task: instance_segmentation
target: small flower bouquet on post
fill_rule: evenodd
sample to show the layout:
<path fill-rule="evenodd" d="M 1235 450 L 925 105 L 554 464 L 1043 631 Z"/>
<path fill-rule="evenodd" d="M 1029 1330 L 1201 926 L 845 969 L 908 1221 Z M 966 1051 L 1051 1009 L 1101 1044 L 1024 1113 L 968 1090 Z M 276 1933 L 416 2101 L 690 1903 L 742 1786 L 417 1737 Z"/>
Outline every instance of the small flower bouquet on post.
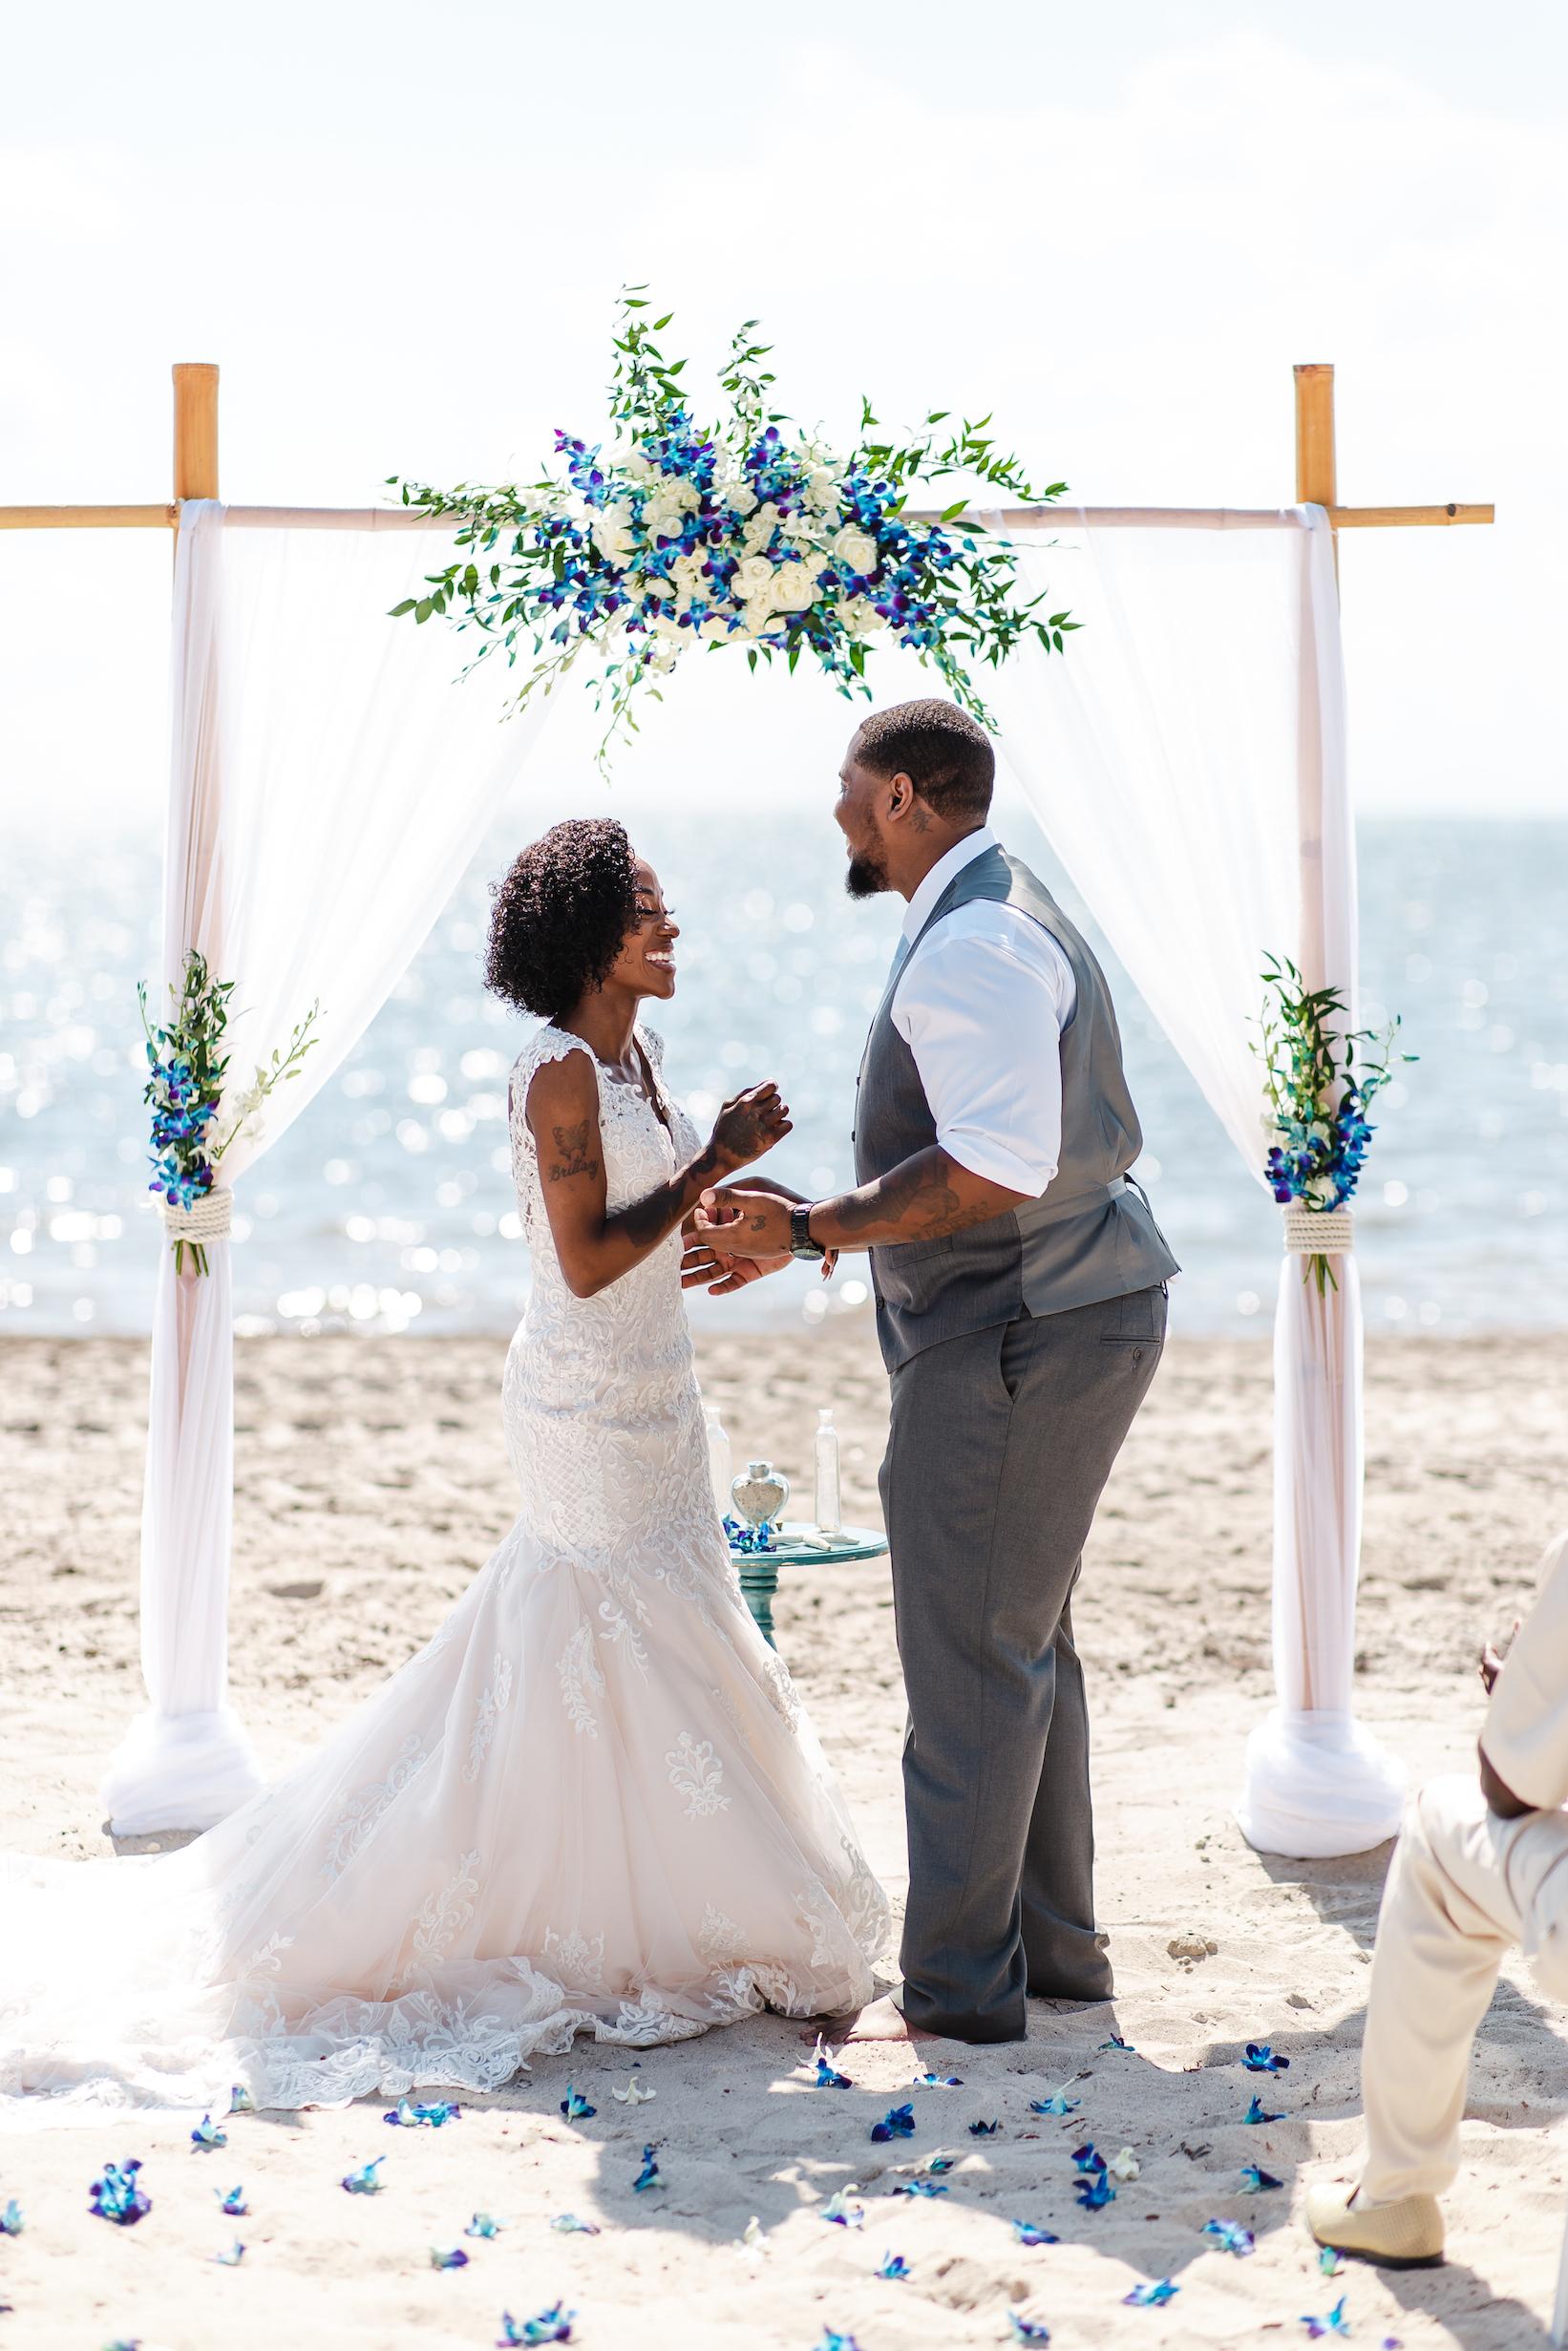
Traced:
<path fill-rule="evenodd" d="M 1308 990 L 1295 964 L 1269 956 L 1262 978 L 1268 993 L 1260 1023 L 1267 1105 L 1261 1121 L 1270 1139 L 1264 1174 L 1277 1202 L 1326 1217 L 1346 1207 L 1354 1195 L 1374 1129 L 1366 1115 L 1376 1095 L 1390 1082 L 1395 1059 L 1390 1050 L 1400 1024 L 1396 1016 L 1383 1032 L 1343 1030 L 1332 1024 L 1346 1011 L 1342 995 L 1334 988 Z M 1305 1250 L 1302 1280 L 1314 1280 L 1320 1296 L 1337 1284 L 1328 1252 Z"/>
<path fill-rule="evenodd" d="M 177 1275 L 183 1272 L 187 1251 L 198 1276 L 209 1271 L 204 1239 L 228 1230 L 224 1218 L 201 1216 L 199 1205 L 218 1193 L 218 1169 L 223 1154 L 254 1116 L 276 1085 L 298 1074 L 303 1056 L 316 1040 L 311 1032 L 320 1009 L 314 1003 L 293 1031 L 286 1049 L 274 1049 L 268 1066 L 257 1066 L 254 1082 L 240 1098 L 231 1125 L 215 1142 L 210 1136 L 220 1115 L 228 1057 L 221 1051 L 234 983 L 213 980 L 205 959 L 194 949 L 186 953 L 180 989 L 169 988 L 174 1009 L 166 1026 L 150 1023 L 146 984 L 138 986 L 149 1071 L 143 1098 L 152 1110 L 149 1155 L 153 1173 L 148 1188 L 161 1199 L 172 1240 Z"/>

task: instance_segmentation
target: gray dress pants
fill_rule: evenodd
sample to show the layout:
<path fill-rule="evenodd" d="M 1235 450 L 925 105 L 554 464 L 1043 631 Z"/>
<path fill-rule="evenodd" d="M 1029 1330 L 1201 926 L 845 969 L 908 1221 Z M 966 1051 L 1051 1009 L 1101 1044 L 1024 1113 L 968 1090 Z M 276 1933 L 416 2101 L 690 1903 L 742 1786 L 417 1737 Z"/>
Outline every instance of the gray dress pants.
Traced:
<path fill-rule="evenodd" d="M 1113 1990 L 1105 1938 L 1094 1927 L 1088 1719 L 1082 1668 L 1072 1641 L 1070 1602 L 1097 1500 L 1163 1350 L 1168 1302 L 1159 1285 L 1100 1303 L 972 1332 L 921 1351 L 893 1373 L 890 1439 L 880 1476 L 909 1719 L 902 1757 L 910 1883 L 901 1954 L 904 2014 L 915 2026 L 974 2043 L 1025 2038 L 1027 1994 L 1098 2001 Z"/>

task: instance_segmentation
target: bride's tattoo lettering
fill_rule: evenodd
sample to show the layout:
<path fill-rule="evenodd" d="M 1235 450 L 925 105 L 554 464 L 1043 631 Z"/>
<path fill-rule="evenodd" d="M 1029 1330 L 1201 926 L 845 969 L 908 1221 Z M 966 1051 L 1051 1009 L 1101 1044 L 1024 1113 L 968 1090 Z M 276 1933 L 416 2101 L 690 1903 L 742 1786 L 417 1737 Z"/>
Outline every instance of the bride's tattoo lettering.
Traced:
<path fill-rule="evenodd" d="M 599 1176 L 601 1163 L 598 1157 L 590 1155 L 588 1146 L 592 1121 L 585 1120 L 570 1126 L 554 1126 L 551 1131 L 557 1155 L 549 1164 L 546 1173 L 547 1180 L 552 1183 L 586 1176 L 595 1179 Z"/>

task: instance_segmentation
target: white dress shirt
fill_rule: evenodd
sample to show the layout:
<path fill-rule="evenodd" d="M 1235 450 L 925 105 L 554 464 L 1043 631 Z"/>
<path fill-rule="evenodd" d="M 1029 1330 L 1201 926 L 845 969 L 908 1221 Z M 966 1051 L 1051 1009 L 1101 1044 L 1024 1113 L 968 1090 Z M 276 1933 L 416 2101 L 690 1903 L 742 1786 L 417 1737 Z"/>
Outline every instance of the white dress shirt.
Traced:
<path fill-rule="evenodd" d="M 897 981 L 890 1018 L 913 1054 L 943 1149 L 968 1170 L 1026 1197 L 1040 1197 L 1057 1173 L 1061 1142 L 1060 1032 L 1075 1008 L 1075 986 L 1070 964 L 1049 932 L 1017 907 L 973 900 L 945 915 L 916 947 L 910 947 L 954 876 L 997 844 L 991 830 L 983 828 L 955 844 L 927 874 L 908 904 L 901 937 L 907 955 Z"/>

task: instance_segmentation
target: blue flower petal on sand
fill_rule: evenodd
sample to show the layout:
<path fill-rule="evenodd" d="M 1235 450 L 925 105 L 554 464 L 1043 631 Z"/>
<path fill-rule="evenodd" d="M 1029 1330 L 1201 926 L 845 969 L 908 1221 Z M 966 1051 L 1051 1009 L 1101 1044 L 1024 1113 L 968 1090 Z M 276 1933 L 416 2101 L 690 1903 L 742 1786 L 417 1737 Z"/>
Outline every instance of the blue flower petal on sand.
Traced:
<path fill-rule="evenodd" d="M 853 2079 L 835 2068 L 828 2054 L 817 2055 L 816 2062 L 816 2076 L 814 2087 L 838 2089 L 854 2086 Z"/>
<path fill-rule="evenodd" d="M 514 2351 L 515 2346 L 533 2346 L 571 2340 L 571 2321 L 577 2314 L 564 2309 L 561 2300 L 519 2324 L 507 2311 L 502 2314 L 502 2335 L 498 2340 L 498 2351 Z"/>
<path fill-rule="evenodd" d="M 824 2221 L 844 2227 L 861 2227 L 865 2216 L 863 2207 L 850 2204 L 849 2198 L 857 2191 L 858 2183 L 850 2182 L 843 2188 L 836 2192 L 821 2208 L 820 2215 Z"/>
<path fill-rule="evenodd" d="M 890 2281 L 904 2281 L 912 2275 L 908 2263 L 901 2255 L 888 2251 L 876 2271 L 877 2277 Z"/>
<path fill-rule="evenodd" d="M 343 2177 L 340 2184 L 348 2192 L 359 2194 L 374 2194 L 380 2192 L 383 2185 L 377 2176 L 380 2165 L 386 2158 L 376 2158 L 361 2167 L 358 2171 Z"/>
<path fill-rule="evenodd" d="M 1268 2044 L 1248 2043 L 1245 2047 L 1242 2063 L 1247 2070 L 1275 2073 L 1289 2069 L 1290 2060 L 1274 2052 Z"/>
<path fill-rule="evenodd" d="M 656 2185 L 663 2185 L 659 2169 L 652 2145 L 646 2145 L 643 2153 L 642 2168 L 633 2182 L 634 2192 L 641 2192 Z"/>
<path fill-rule="evenodd" d="M 917 2077 L 912 2086 L 930 2088 L 941 2088 L 964 2086 L 962 2077 L 950 2076 L 941 2076 L 933 2071 L 927 2070 Z"/>
<path fill-rule="evenodd" d="M 1345 2315 L 1346 2298 L 1342 2296 L 1329 2312 L 1323 2318 L 1303 2313 L 1300 2321 L 1306 2327 L 1309 2339 L 1318 2340 L 1330 2335 L 1347 2337 L 1351 2330 Z"/>
<path fill-rule="evenodd" d="M 13 2237 L 21 2234 L 25 2225 L 22 2209 L 15 2198 L 10 2198 L 0 2213 L 0 2234 Z"/>
<path fill-rule="evenodd" d="M 1134 2046 L 1119 2035 L 1114 2034 L 1097 2046 L 1099 2051 L 1119 2051 L 1125 2053 L 1136 2053 Z"/>
<path fill-rule="evenodd" d="M 815 2351 L 859 2351 L 859 2346 L 853 2335 L 827 2328 L 820 2343 L 815 2347 Z"/>
<path fill-rule="evenodd" d="M 224 2266 L 237 2267 L 241 2264 L 245 2249 L 244 2243 L 236 2238 L 227 2250 L 218 2252 L 213 2257 L 215 2262 Z"/>
<path fill-rule="evenodd" d="M 213 2151 L 223 2148 L 227 2145 L 226 2134 L 218 2125 L 214 2124 L 209 2114 L 204 2114 L 200 2124 L 189 2133 L 193 2148 L 200 2151 Z"/>
<path fill-rule="evenodd" d="M 1284 2118 L 1282 2113 L 1265 2111 L 1258 2095 L 1254 2094 L 1247 2110 L 1241 2119 L 1243 2123 L 1250 2125 L 1269 2124 Z"/>
<path fill-rule="evenodd" d="M 897 2195 L 904 2195 L 912 2198 L 943 2196 L 949 2192 L 946 2183 L 925 2178 L 917 2178 L 896 2184 L 889 2192 Z"/>
<path fill-rule="evenodd" d="M 1010 2306 L 1007 2312 L 1011 2339 L 1017 2342 L 1049 2343 L 1051 2339 L 1049 2329 L 1044 2322 L 1025 2318 Z"/>
<path fill-rule="evenodd" d="M 1116 2192 L 1103 2173 L 1083 2173 L 1074 2181 L 1074 2188 L 1080 2206 L 1087 2211 L 1103 2209 L 1111 2201 L 1115 2200 Z"/>
<path fill-rule="evenodd" d="M 1121 2298 L 1125 2304 L 1139 2307 L 1160 2307 L 1170 2302 L 1180 2289 L 1168 2277 L 1155 2282 L 1138 2285 Z"/>
<path fill-rule="evenodd" d="M 1324 2277 L 1331 2278 L 1343 2274 L 1344 2264 L 1338 2251 L 1331 2246 L 1324 2245 L 1318 2252 L 1318 2268 Z"/>
<path fill-rule="evenodd" d="M 1102 2175 L 1106 2172 L 1108 2166 L 1091 2142 L 1087 2142 L 1072 2151 L 1071 2160 L 1078 2171 Z"/>
<path fill-rule="evenodd" d="M 1204 2224 L 1202 2234 L 1216 2237 L 1219 2250 L 1231 2253 L 1239 2257 L 1246 2257 L 1255 2251 L 1255 2238 L 1253 2233 L 1234 2221 L 1218 2218 L 1212 2218 Z"/>
<path fill-rule="evenodd" d="M 566 2098 L 560 2102 L 559 2110 L 562 2116 L 570 2122 L 590 2119 L 595 2116 L 597 2109 L 569 2084 Z"/>
<path fill-rule="evenodd" d="M 429 2253 L 431 2266 L 442 2271 L 458 2269 L 468 2265 L 470 2257 L 460 2247 L 442 2247 L 431 2246 Z"/>
<path fill-rule="evenodd" d="M 222 2211 L 228 2216 L 246 2216 L 250 2211 L 241 2185 L 237 2185 L 229 2191 L 214 2191 L 220 2197 Z"/>
<path fill-rule="evenodd" d="M 90 2207 L 94 2213 L 122 2226 L 134 2225 L 151 2210 L 151 2201 L 137 2184 L 137 2175 L 141 2168 L 139 2159 L 129 2159 L 121 2165 L 105 2163 L 101 2178 L 93 2182 L 90 2193 Z"/>
<path fill-rule="evenodd" d="M 464 2235 L 471 2237 L 492 2239 L 498 2235 L 505 2224 L 486 2213 L 476 2212 L 465 2228 Z"/>
<path fill-rule="evenodd" d="M 883 2120 L 871 2128 L 870 2138 L 875 2143 L 887 2143 L 898 2137 L 913 2136 L 917 2127 L 912 2104 L 906 2104 L 889 2109 Z"/>
<path fill-rule="evenodd" d="M 446 2102 L 420 2104 L 404 2097 L 395 2108 L 387 2111 L 382 2118 L 386 2124 L 405 2128 L 439 2128 L 449 2120 L 460 2118 L 460 2107 Z"/>
<path fill-rule="evenodd" d="M 1283 2181 L 1255 2164 L 1242 2167 L 1241 2183 L 1243 2192 L 1255 2193 L 1281 2189 L 1283 2185 Z"/>
<path fill-rule="evenodd" d="M 553 2217 L 550 2226 L 557 2232 L 566 2234 L 578 2233 L 595 2235 L 601 2233 L 599 2225 L 580 2217 L 569 2212 Z"/>
<path fill-rule="evenodd" d="M 255 2111 L 253 2101 L 247 2088 L 243 2085 L 234 2085 L 231 2088 L 229 2114 Z"/>
<path fill-rule="evenodd" d="M 1059 2237 L 1050 2232 L 1039 2228 L 1034 2224 L 1015 2219 L 1011 2223 L 1017 2241 L 1024 2246 L 1031 2248 L 1059 2243 Z"/>
<path fill-rule="evenodd" d="M 1042 2115 L 1066 2116 L 1080 2109 L 1081 2101 L 1068 2099 L 1059 2091 L 1053 2093 L 1046 2100 L 1030 2102 L 1028 2111 Z"/>

